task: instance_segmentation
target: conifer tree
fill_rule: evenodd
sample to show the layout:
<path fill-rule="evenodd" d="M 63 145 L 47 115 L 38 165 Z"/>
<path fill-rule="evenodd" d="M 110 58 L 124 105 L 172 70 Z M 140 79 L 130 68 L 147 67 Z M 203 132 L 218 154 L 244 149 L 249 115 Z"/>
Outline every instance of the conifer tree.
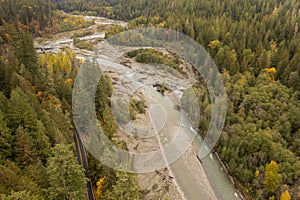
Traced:
<path fill-rule="evenodd" d="M 25 190 L 21 190 L 23 191 L 14 192 L 14 191 L 9 195 L 0 194 L 0 199 L 5 200 L 38 200 L 43 199 L 40 196 L 36 195 L 29 194 L 31 193 Z"/>
<path fill-rule="evenodd" d="M 77 200 L 81 200 L 86 198 L 86 180 L 84 174 L 80 165 L 78 165 L 74 155 L 70 148 L 70 146 L 62 144 L 57 144 L 53 149 L 53 157 L 48 158 L 47 169 L 47 173 L 49 177 L 49 181 L 50 187 L 48 188 L 49 198 L 52 199 Z"/>
<path fill-rule="evenodd" d="M 21 65 L 22 63 L 34 76 L 37 71 L 38 68 L 37 63 L 37 58 L 33 43 L 33 39 L 30 33 L 29 33 L 25 31 L 20 31 L 17 35 L 17 36 L 14 40 L 14 48 L 16 57 L 19 61 Z"/>
<path fill-rule="evenodd" d="M 113 187 L 112 191 L 107 194 L 105 198 L 108 200 L 124 199 L 133 200 L 138 200 L 142 199 L 141 191 L 137 185 L 136 179 L 134 176 L 134 175 L 127 173 L 118 173 L 117 175 L 118 179 L 116 183 Z"/>
<path fill-rule="evenodd" d="M 11 144 L 12 146 L 13 137 L 11 134 L 10 129 L 7 127 L 6 122 L 4 118 L 4 115 L 1 111 L 0 114 L 0 147 L 1 145 L 0 152 L 0 160 L 8 158 L 12 153 Z"/>
<path fill-rule="evenodd" d="M 37 157 L 36 156 L 36 152 L 33 146 L 33 144 L 27 132 L 21 127 L 19 127 L 16 132 L 16 145 L 15 150 L 16 158 L 15 158 L 19 165 L 23 167 L 32 164 L 36 161 Z"/>

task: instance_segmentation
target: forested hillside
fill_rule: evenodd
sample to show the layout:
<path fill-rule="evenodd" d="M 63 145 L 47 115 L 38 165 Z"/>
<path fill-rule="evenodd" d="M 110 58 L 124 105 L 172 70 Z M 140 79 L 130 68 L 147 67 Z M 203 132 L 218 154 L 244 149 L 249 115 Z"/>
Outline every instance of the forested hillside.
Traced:
<path fill-rule="evenodd" d="M 300 108 L 299 93 L 283 85 L 279 82 L 273 80 L 271 75 L 263 71 L 256 77 L 248 72 L 236 75 L 230 75 L 227 73 L 223 73 L 228 99 L 226 123 L 218 145 L 217 150 L 228 168 L 229 171 L 241 185 L 240 186 L 244 191 L 255 199 L 267 199 L 274 196 L 278 199 L 284 191 L 288 190 L 294 199 L 299 199 L 299 187 L 300 165 L 299 154 Z M 200 124 L 200 128 L 205 132 L 203 128 L 207 127 L 207 122 Z M 208 119 L 207 113 L 210 109 L 206 107 L 203 111 Z"/>
<path fill-rule="evenodd" d="M 283 200 L 300 199 L 300 29 L 300 0 L 140 0 L 1 0 L 0 5 L 0 183 L 0 199 L 82 199 L 86 198 L 85 179 L 80 166 L 76 162 L 72 138 L 73 132 L 71 103 L 73 82 L 80 64 L 74 52 L 69 50 L 55 54 L 49 53 L 37 55 L 33 46 L 33 38 L 86 27 L 93 24 L 93 21 L 86 21 L 83 17 L 66 15 L 61 11 L 108 17 L 128 21 L 128 28 L 154 26 L 174 29 L 188 35 L 203 46 L 210 54 L 219 68 L 223 78 L 227 94 L 227 115 L 224 129 L 216 149 L 239 188 L 247 199 L 278 199 Z M 136 177 L 125 173 L 120 173 L 103 165 L 89 155 L 89 171 L 97 199 L 118 199 L 122 193 L 130 196 L 127 198 L 141 198 L 141 192 L 136 185 Z M 117 126 L 110 110 L 109 99 L 113 89 L 109 77 L 105 76 L 99 81 L 96 99 L 97 116 L 106 134 L 112 139 Z M 199 125 L 200 134 L 205 135 L 210 120 L 210 98 L 201 81 L 193 86 L 198 95 L 201 114 Z M 106 32 L 108 36 L 123 30 L 123 28 L 113 26 Z"/>
<path fill-rule="evenodd" d="M 136 27 L 156 26 L 174 29 L 190 36 L 206 48 L 211 54 L 220 69 L 226 69 L 231 73 L 250 71 L 257 76 L 260 70 L 267 67 L 276 67 L 276 79 L 279 79 L 284 84 L 299 90 L 300 86 L 298 80 L 300 71 L 299 66 L 300 49 L 299 44 L 300 10 L 300 3 L 296 0 L 282 1 L 284 0 L 258 0 L 252 1 L 248 0 L 234 1 L 224 0 L 226 1 L 215 0 L 211 1 L 201 0 L 155 1 L 113 0 L 109 1 L 101 0 L 91 0 L 86 3 L 82 0 L 72 1 L 53 1 L 58 8 L 66 10 L 70 12 L 75 11 L 79 11 L 83 12 L 97 8 L 101 8 L 103 12 L 98 11 L 93 14 L 95 14 L 128 21 L 131 20 L 129 28 Z M 111 6 L 113 7 L 112 11 L 106 12 L 106 10 L 111 10 Z"/>
<path fill-rule="evenodd" d="M 18 30 L 24 30 L 29 32 L 35 37 L 41 36 L 46 34 L 50 34 L 77 29 L 83 28 L 93 24 L 93 21 L 87 21 L 80 17 L 76 17 L 65 15 L 60 11 L 56 9 L 52 3 L 48 3 L 44 0 L 37 0 L 33 1 L 29 0 L 22 0 L 18 1 L 12 0 L 5 0 L 0 2 L 0 27 L 4 28 L 8 25 L 12 25 Z M 8 38 L 4 38 L 0 41 L 0 45 L 4 40 Z"/>
<path fill-rule="evenodd" d="M 33 46 L 33 35 L 49 29 L 53 26 L 52 12 L 47 5 L 40 2 L 33 2 L 25 5 L 18 1 L 2 2 L 1 7 L 0 46 L 0 137 L 1 154 L 0 159 L 0 199 L 7 199 L 61 199 L 82 199 L 86 198 L 85 178 L 81 168 L 77 163 L 73 150 L 72 139 L 73 129 L 70 117 L 71 111 L 70 107 L 72 87 L 72 82 L 79 64 L 75 57 L 74 53 L 52 55 L 48 54 L 38 57 Z"/>
<path fill-rule="evenodd" d="M 37 55 L 33 43 L 33 37 L 49 34 L 83 28 L 93 24 L 93 21 L 87 21 L 82 17 L 67 15 L 56 9 L 53 5 L 42 0 L 32 1 L 22 1 L 6 0 L 0 2 L 0 181 L 0 199 L 7 200 L 14 199 L 30 200 L 53 199 L 76 199 L 81 200 L 87 198 L 86 189 L 86 179 L 81 167 L 76 161 L 73 137 L 74 130 L 71 107 L 73 82 L 81 62 L 73 51 L 66 49 L 55 54 L 48 53 Z M 141 195 L 134 176 L 130 174 L 120 173 L 108 168 L 89 156 L 89 171 L 97 199 L 103 199 L 105 194 L 106 199 L 116 199 L 118 192 L 129 196 L 137 196 Z M 128 191 L 123 185 L 132 186 L 132 190 Z M 99 84 L 107 85 L 106 80 L 101 80 Z M 100 88 L 98 92 L 106 93 Z M 103 102 L 108 99 L 98 99 Z"/>

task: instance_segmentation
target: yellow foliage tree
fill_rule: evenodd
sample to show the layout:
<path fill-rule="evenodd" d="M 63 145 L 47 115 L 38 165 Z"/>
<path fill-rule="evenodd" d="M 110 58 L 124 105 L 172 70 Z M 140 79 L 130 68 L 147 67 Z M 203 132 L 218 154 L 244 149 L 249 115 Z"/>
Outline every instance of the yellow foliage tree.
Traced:
<path fill-rule="evenodd" d="M 84 59 L 83 58 L 79 58 L 79 62 L 80 64 L 84 63 Z"/>
<path fill-rule="evenodd" d="M 222 46 L 222 42 L 221 42 L 218 40 L 214 40 L 210 42 L 208 46 L 209 47 L 212 49 L 221 47 Z"/>
<path fill-rule="evenodd" d="M 63 19 L 63 22 L 68 23 L 69 21 L 69 17 L 68 19 L 67 17 Z"/>
<path fill-rule="evenodd" d="M 266 165 L 266 171 L 264 184 L 265 188 L 265 190 L 272 193 L 276 191 L 278 187 L 282 177 L 278 172 L 279 169 L 277 163 L 275 161 L 271 161 L 270 163 Z"/>
<path fill-rule="evenodd" d="M 69 56 L 72 63 L 74 64 L 76 60 L 76 53 L 73 51 L 72 50 Z"/>
<path fill-rule="evenodd" d="M 291 200 L 291 197 L 288 191 L 289 190 L 285 190 L 281 195 L 281 196 L 280 200 Z"/>
<path fill-rule="evenodd" d="M 65 48 L 65 56 L 66 54 L 69 58 L 71 53 L 69 49 L 70 48 Z"/>
<path fill-rule="evenodd" d="M 96 182 L 97 188 L 95 194 L 95 196 L 96 200 L 99 200 L 104 199 L 103 185 L 105 178 L 106 177 L 103 177 L 99 179 L 97 183 Z"/>
<path fill-rule="evenodd" d="M 66 54 L 64 54 L 62 58 L 62 70 L 66 72 L 66 73 L 70 73 L 72 68 L 71 62 L 69 56 Z"/>
<path fill-rule="evenodd" d="M 49 79 L 52 84 L 53 80 L 53 64 L 50 60 L 47 66 L 47 70 Z"/>
<path fill-rule="evenodd" d="M 73 80 L 71 78 L 67 78 L 65 81 L 65 83 L 69 84 L 70 85 L 74 84 L 73 83 Z"/>
<path fill-rule="evenodd" d="M 56 98 L 52 95 L 49 95 L 47 99 L 49 103 L 53 103 L 55 99 Z"/>
<path fill-rule="evenodd" d="M 272 67 L 273 68 L 265 68 L 265 71 L 271 75 L 272 80 L 276 79 L 275 78 L 276 72 L 276 68 Z"/>
<path fill-rule="evenodd" d="M 255 178 L 257 178 L 258 177 L 260 173 L 259 170 L 256 170 L 255 174 Z"/>
<path fill-rule="evenodd" d="M 267 68 L 264 70 L 268 73 L 270 73 L 275 74 L 276 72 L 276 68 L 272 67 L 273 68 Z"/>
<path fill-rule="evenodd" d="M 44 67 L 45 67 L 47 62 L 46 61 L 46 57 L 44 53 L 43 55 L 41 55 L 39 59 L 40 63 L 41 66 Z"/>

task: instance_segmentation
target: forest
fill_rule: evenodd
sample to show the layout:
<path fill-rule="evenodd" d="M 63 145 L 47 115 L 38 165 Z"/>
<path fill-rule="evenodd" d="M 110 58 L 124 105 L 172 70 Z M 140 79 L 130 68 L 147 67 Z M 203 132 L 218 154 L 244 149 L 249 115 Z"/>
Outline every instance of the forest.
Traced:
<path fill-rule="evenodd" d="M 56 9 L 53 5 L 42 0 L 32 1 L 18 1 L 8 0 L 0 2 L 0 98 L 0 181 L 0 199 L 6 200 L 15 199 L 29 200 L 52 199 L 76 199 L 81 200 L 86 198 L 86 179 L 80 165 L 77 163 L 73 138 L 74 129 L 71 106 L 73 81 L 82 62 L 73 51 L 67 49 L 56 54 L 48 53 L 37 55 L 33 43 L 34 37 L 87 27 L 94 23 L 83 19 L 84 18 L 65 15 Z M 95 197 L 103 200 L 105 194 L 105 199 L 116 199 L 121 193 L 128 199 L 138 198 L 142 195 L 136 183 L 135 175 L 117 172 L 103 165 L 89 155 L 89 172 L 95 191 Z M 108 79 L 101 79 L 98 92 L 106 97 L 99 97 L 99 103 L 102 102 L 101 106 L 108 107 L 107 99 L 109 95 L 101 86 L 108 85 Z M 105 119 L 112 123 L 114 121 L 109 114 L 103 113 Z M 114 134 L 114 129 L 106 129 L 104 124 L 104 129 L 107 133 Z M 99 115 L 102 116 L 103 110 L 99 109 Z M 133 188 L 128 191 L 128 187 Z"/>
<path fill-rule="evenodd" d="M 73 51 L 68 50 L 56 54 L 48 53 L 37 56 L 33 44 L 33 38 L 91 26 L 94 21 L 87 21 L 80 17 L 64 15 L 61 10 L 69 13 L 101 16 L 121 20 L 128 21 L 128 28 L 146 27 L 153 26 L 173 29 L 188 35 L 204 47 L 209 53 L 219 68 L 225 85 L 227 96 L 227 115 L 224 129 L 215 151 L 217 151 L 236 182 L 236 186 L 247 199 L 276 199 L 281 200 L 300 199 L 300 27 L 300 2 L 296 0 L 150 0 L 2 0 L 0 4 L 0 156 L 0 199 L 86 199 L 85 177 L 76 160 L 72 138 L 74 130 L 71 107 L 73 82 L 79 68 L 82 64 Z M 139 190 L 135 175 L 115 171 L 97 161 L 89 155 L 89 172 L 97 199 L 134 199 L 142 199 L 143 191 Z M 113 138 L 116 128 L 116 122 L 110 110 L 109 99 L 113 89 L 110 79 L 104 75 L 98 85 L 96 107 L 97 115 L 102 127 L 109 138 Z M 208 93 L 200 79 L 192 88 L 197 92 L 202 117 L 198 126 L 201 135 L 205 135 L 209 124 L 211 104 Z M 138 57 L 144 62 L 148 59 L 158 62 L 169 62 L 153 53 L 141 52 Z M 113 27 L 107 31 L 107 36 L 123 31 L 121 27 Z"/>

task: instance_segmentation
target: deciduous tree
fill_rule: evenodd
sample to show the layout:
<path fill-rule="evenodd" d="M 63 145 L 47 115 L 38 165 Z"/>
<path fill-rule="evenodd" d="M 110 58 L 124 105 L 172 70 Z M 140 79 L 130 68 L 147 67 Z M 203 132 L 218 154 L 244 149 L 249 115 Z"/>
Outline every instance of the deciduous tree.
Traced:
<path fill-rule="evenodd" d="M 291 200 L 291 197 L 288 191 L 289 190 L 285 190 L 281 195 L 281 196 L 280 200 Z"/>
<path fill-rule="evenodd" d="M 275 161 L 271 161 L 270 163 L 266 165 L 266 171 L 264 184 L 265 188 L 266 191 L 269 192 L 274 193 L 278 188 L 279 184 L 281 180 L 281 173 L 280 175 L 278 171 L 279 169 L 277 163 Z"/>

